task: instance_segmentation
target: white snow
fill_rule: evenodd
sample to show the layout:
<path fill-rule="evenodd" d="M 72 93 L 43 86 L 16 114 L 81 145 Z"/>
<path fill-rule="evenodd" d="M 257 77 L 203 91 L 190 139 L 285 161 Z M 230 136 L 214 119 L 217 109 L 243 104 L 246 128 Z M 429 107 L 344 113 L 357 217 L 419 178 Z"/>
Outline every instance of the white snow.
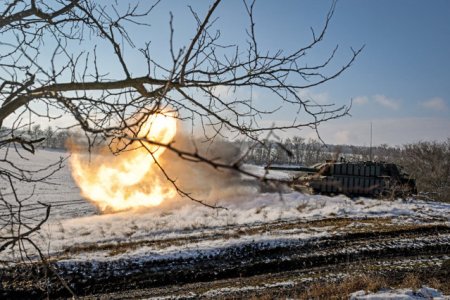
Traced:
<path fill-rule="evenodd" d="M 253 286 L 235 287 L 231 288 L 229 287 L 221 288 L 213 290 L 208 291 L 200 295 L 196 295 L 196 296 L 201 297 L 211 298 L 211 299 L 219 297 L 228 294 L 232 293 L 255 292 L 261 290 L 263 290 L 269 288 L 281 288 L 292 287 L 296 284 L 292 281 L 285 281 L 283 282 L 278 282 L 270 284 L 265 284 L 261 286 Z"/>
<path fill-rule="evenodd" d="M 363 291 L 359 291 L 355 292 L 350 295 L 350 300 L 380 300 L 384 299 L 397 300 L 418 300 L 433 299 L 437 300 L 450 299 L 450 296 L 443 295 L 440 291 L 429 287 L 425 286 L 417 290 L 407 289 L 384 289 L 374 293 L 367 292 Z"/>
<path fill-rule="evenodd" d="M 277 193 L 259 193 L 252 187 L 247 189 L 244 182 L 237 188 L 225 186 L 226 192 L 217 191 L 221 196 L 214 204 L 228 209 L 211 209 L 186 199 L 175 199 L 152 209 L 111 214 L 99 215 L 96 209 L 79 195 L 79 190 L 71 178 L 68 166 L 51 177 L 51 182 L 56 185 L 35 184 L 35 197 L 29 201 L 40 201 L 52 204 L 52 217 L 43 229 L 37 242 L 50 254 L 57 254 L 69 248 L 98 244 L 135 242 L 149 240 L 165 241 L 176 238 L 186 238 L 186 243 L 180 246 L 147 246 L 122 254 L 127 256 L 152 255 L 173 255 L 182 251 L 187 255 L 195 249 L 213 250 L 220 246 L 253 242 L 289 242 L 289 240 L 304 240 L 333 233 L 333 228 L 300 227 L 296 229 L 272 231 L 250 236 L 239 234 L 239 230 L 274 222 L 303 222 L 337 217 L 355 219 L 351 226 L 364 226 L 356 220 L 371 217 L 391 217 L 393 223 L 414 223 L 438 221 L 450 223 L 450 204 L 434 202 L 427 202 L 413 199 L 389 201 L 363 198 L 351 199 L 345 196 L 330 197 L 318 195 L 309 195 L 293 192 L 283 194 Z M 36 158 L 27 162 L 35 168 L 39 168 L 68 154 L 49 151 L 40 151 Z M 68 259 L 101 258 L 110 259 L 110 253 L 99 252 L 95 253 L 74 255 Z M 25 184 L 20 187 L 20 193 L 27 194 L 33 188 Z M 254 166 L 245 166 L 250 171 L 265 173 L 262 168 Z M 278 178 L 287 178 L 285 173 L 278 171 L 271 175 Z M 7 259 L 10 253 L 6 251 L 0 254 L 0 259 Z M 202 237 L 201 242 L 189 242 L 191 237 Z M 30 211 L 37 217 L 39 212 Z M 7 212 L 0 211 L 0 215 Z"/>
<path fill-rule="evenodd" d="M 38 236 L 34 236 L 35 240 L 48 255 L 59 258 L 59 263 L 75 267 L 78 261 L 90 261 L 93 266 L 102 261 L 129 259 L 140 262 L 179 258 L 190 258 L 199 255 L 213 255 L 228 247 L 259 243 L 264 247 L 272 247 L 282 244 L 301 243 L 313 238 L 339 234 L 346 230 L 375 225 L 359 221 L 369 218 L 391 218 L 392 225 L 441 222 L 450 225 L 450 203 L 428 202 L 415 199 L 389 201 L 364 198 L 352 199 L 345 196 L 330 197 L 318 195 L 307 195 L 296 192 L 284 193 L 259 193 L 254 185 L 246 186 L 247 179 L 237 186 L 219 186 L 220 190 L 214 191 L 214 195 L 218 197 L 214 203 L 227 209 L 211 209 L 186 199 L 175 199 L 152 209 L 100 215 L 94 206 L 80 196 L 80 192 L 71 177 L 69 168 L 66 166 L 50 178 L 50 184 L 21 184 L 18 189 L 19 197 L 27 197 L 35 188 L 35 196 L 27 202 L 27 215 L 39 219 L 43 211 L 36 211 L 37 201 L 52 204 L 51 217 Z M 350 294 L 350 299 L 450 299 L 437 290 L 427 287 L 415 291 L 410 289 L 387 289 L 372 293 L 360 291 Z M 24 166 L 39 169 L 58 160 L 60 156 L 66 158 L 68 153 L 52 151 L 39 151 L 36 157 L 30 157 L 29 161 L 17 160 Z M 156 243 L 146 244 L 117 253 L 112 253 L 108 250 L 86 251 L 64 253 L 68 249 L 86 246 L 145 242 L 154 241 Z M 331 218 L 348 218 L 354 220 L 338 233 L 334 226 L 305 226 L 309 221 L 327 219 Z M 209 291 L 202 295 L 210 297 L 236 291 L 253 291 L 273 286 L 264 286 L 248 286 L 234 289 L 226 288 Z M 284 229 L 282 225 L 278 229 L 264 230 L 265 224 L 296 222 L 297 226 Z M 272 178 L 287 179 L 293 175 L 280 171 L 272 171 L 267 175 Z M 258 175 L 264 175 L 266 171 L 260 167 L 248 165 L 246 169 Z M 10 260 L 14 257 L 12 252 L 5 251 L 0 254 L 0 260 Z M 0 185 L 4 197 L 12 196 L 3 180 Z M 273 283 L 274 286 L 293 286 L 293 281 Z M 256 234 L 248 234 L 244 231 L 249 228 L 261 230 Z M 183 239 L 183 243 L 171 243 L 171 239 Z M 398 243 L 418 242 L 399 239 Z M 0 209 L 0 218 L 8 212 Z"/>

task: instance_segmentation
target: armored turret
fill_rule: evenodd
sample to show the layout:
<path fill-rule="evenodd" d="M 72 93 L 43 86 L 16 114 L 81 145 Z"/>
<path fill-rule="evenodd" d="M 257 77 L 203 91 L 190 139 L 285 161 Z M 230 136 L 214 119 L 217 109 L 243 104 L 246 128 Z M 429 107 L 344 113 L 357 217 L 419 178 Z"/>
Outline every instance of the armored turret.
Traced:
<path fill-rule="evenodd" d="M 343 160 L 339 161 L 328 161 L 314 165 L 310 167 L 298 166 L 291 167 L 281 166 L 269 166 L 268 169 L 298 172 L 293 182 L 293 188 L 304 192 L 336 195 L 337 194 L 344 194 L 350 196 L 387 197 L 402 197 L 417 193 L 415 180 L 401 170 L 396 164 L 370 161 L 356 162 L 347 162 Z"/>

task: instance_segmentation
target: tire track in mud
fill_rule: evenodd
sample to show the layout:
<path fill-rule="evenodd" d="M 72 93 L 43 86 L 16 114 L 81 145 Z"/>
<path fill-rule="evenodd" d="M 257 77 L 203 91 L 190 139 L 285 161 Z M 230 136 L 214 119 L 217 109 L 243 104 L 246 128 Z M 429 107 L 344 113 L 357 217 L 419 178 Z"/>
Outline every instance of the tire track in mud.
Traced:
<path fill-rule="evenodd" d="M 313 269 L 392 259 L 414 258 L 419 256 L 450 255 L 450 227 L 446 224 L 435 224 L 400 227 L 392 226 L 385 228 L 352 232 L 340 232 L 333 236 L 315 237 L 305 240 L 285 239 L 242 243 L 208 251 L 199 251 L 190 256 L 168 257 L 126 258 L 109 261 L 80 261 L 57 264 L 59 275 L 68 282 L 77 295 L 82 295 L 148 288 L 200 282 L 208 282 L 233 278 Z M 43 271 L 41 267 L 35 265 L 34 270 L 26 272 L 19 267 L 13 269 L 3 270 L 1 292 L 8 296 L 19 293 L 26 295 L 35 289 L 29 284 L 33 275 Z M 50 278 L 50 288 L 52 296 L 71 296 L 59 285 L 57 278 Z M 259 234 L 260 230 L 255 230 L 253 234 Z M 16 289 L 11 289 L 14 283 Z M 280 225 L 274 224 L 275 229 Z"/>
<path fill-rule="evenodd" d="M 359 222 L 366 225 L 375 222 L 390 222 L 390 218 L 369 218 L 361 219 L 339 218 L 326 218 L 307 222 L 302 220 L 290 221 L 277 221 L 270 223 L 261 223 L 241 225 L 234 225 L 215 227 L 211 227 L 201 230 L 196 229 L 182 232 L 181 236 L 169 238 L 164 237 L 163 231 L 159 236 L 152 236 L 134 241 L 119 241 L 114 240 L 101 243 L 68 246 L 57 254 L 65 256 L 81 253 L 112 250 L 118 252 L 145 246 L 153 247 L 161 249 L 176 245 L 185 245 L 189 243 L 193 243 L 223 239 L 238 238 L 242 236 L 255 236 L 259 234 L 274 233 L 281 231 L 287 236 L 286 231 L 294 229 L 307 233 L 311 229 L 319 229 L 324 227 L 331 226 L 337 229 L 347 226 L 354 222 Z M 385 223 L 383 227 L 375 232 L 379 235 L 390 231 L 397 226 L 392 224 L 387 227 Z M 423 230 L 415 225 L 402 225 L 400 231 Z M 370 232 L 363 231 L 359 233 L 363 236 L 369 236 Z M 424 227 L 430 226 L 426 224 Z"/>
<path fill-rule="evenodd" d="M 447 282 L 450 275 L 450 256 L 425 256 L 384 260 L 383 262 L 374 261 L 344 263 L 276 273 L 268 273 L 246 277 L 222 279 L 205 282 L 198 282 L 150 288 L 145 288 L 86 296 L 82 299 L 190 299 L 285 299 L 312 299 L 304 293 L 316 284 L 321 284 L 319 289 L 327 288 L 336 293 L 335 284 L 347 279 L 352 280 L 379 280 L 383 278 L 389 279 L 390 286 L 402 283 L 409 276 L 414 274 L 415 278 L 421 278 L 426 282 Z M 450 294 L 450 285 L 444 289 Z M 447 261 L 447 265 L 443 265 L 442 261 Z M 341 297 L 335 297 L 333 299 L 341 299 Z M 344 294 L 342 299 L 347 299 Z"/>

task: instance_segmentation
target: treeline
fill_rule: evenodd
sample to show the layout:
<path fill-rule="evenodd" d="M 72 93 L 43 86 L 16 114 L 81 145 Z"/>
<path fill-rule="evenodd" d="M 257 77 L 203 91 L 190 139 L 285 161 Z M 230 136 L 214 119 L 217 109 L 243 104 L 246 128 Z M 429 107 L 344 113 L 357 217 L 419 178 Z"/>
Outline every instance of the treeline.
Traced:
<path fill-rule="evenodd" d="M 295 137 L 289 140 L 289 138 L 281 142 L 272 142 L 265 139 L 264 144 L 260 144 L 249 146 L 249 150 L 246 158 L 246 162 L 258 165 L 277 164 L 307 165 L 311 165 L 317 162 L 327 160 L 333 158 L 333 154 L 324 144 L 314 140 L 306 140 L 300 137 Z"/>
<path fill-rule="evenodd" d="M 420 142 L 393 147 L 386 144 L 370 148 L 365 146 L 339 145 L 327 145 L 312 139 L 307 140 L 299 136 L 276 142 L 267 140 L 262 144 L 251 145 L 247 143 L 236 142 L 236 146 L 246 149 L 245 162 L 258 165 L 276 164 L 309 166 L 316 163 L 344 158 L 348 161 L 365 161 L 370 160 L 396 163 L 402 167 L 411 177 L 416 179 L 418 190 L 433 199 L 450 202 L 450 139 L 444 142 Z M 50 127 L 43 128 L 39 125 L 35 125 L 28 129 L 15 132 L 34 140 L 44 138 L 36 147 L 55 149 L 65 149 L 68 137 L 79 138 L 80 134 L 74 131 L 55 129 Z M 1 128 L 2 136 L 7 134 L 8 128 Z"/>
<path fill-rule="evenodd" d="M 424 195 L 434 199 L 438 199 L 442 201 L 450 202 L 450 139 L 444 142 L 418 142 L 394 147 L 386 145 L 382 145 L 370 148 L 362 146 L 342 145 L 325 145 L 314 140 L 307 140 L 297 137 L 279 142 L 272 142 L 266 141 L 265 145 L 256 145 L 249 147 L 247 159 L 247 162 L 260 165 L 275 164 L 301 165 L 308 166 L 328 160 L 337 160 L 342 157 L 348 161 L 366 161 L 371 160 L 395 163 L 402 167 L 406 173 L 416 180 L 418 190 Z"/>
<path fill-rule="evenodd" d="M 68 130 L 56 130 L 50 126 L 43 128 L 39 125 L 33 125 L 26 129 L 22 128 L 13 130 L 9 128 L 5 127 L 1 127 L 0 132 L 0 139 L 9 139 L 14 137 L 18 137 L 22 138 L 26 140 L 35 141 L 42 140 L 37 143 L 33 143 L 33 147 L 38 148 L 65 149 L 66 142 L 70 136 L 75 136 L 76 134 Z"/>
<path fill-rule="evenodd" d="M 67 130 L 55 130 L 50 126 L 43 128 L 39 125 L 33 125 L 30 129 L 26 131 L 22 131 L 22 134 L 28 135 L 30 139 L 35 140 L 41 138 L 45 138 L 41 143 L 37 145 L 39 147 L 57 149 L 65 149 L 65 144 L 68 138 L 72 134 Z"/>
<path fill-rule="evenodd" d="M 428 194 L 432 198 L 438 199 L 443 201 L 450 202 L 450 138 L 445 142 L 422 142 L 404 145 L 400 148 L 393 151 L 386 157 L 402 166 L 412 177 L 416 179 L 418 190 Z"/>
<path fill-rule="evenodd" d="M 28 128 L 16 129 L 14 131 L 14 137 L 21 137 L 25 139 L 34 141 L 41 140 L 41 141 L 37 143 L 33 143 L 34 147 L 37 148 L 56 149 L 65 150 L 66 148 L 68 139 L 71 138 L 81 141 L 85 134 L 78 130 L 56 129 L 50 126 L 44 127 L 40 125 L 33 125 Z M 0 130 L 0 138 L 12 138 L 11 130 L 10 128 L 2 127 Z"/>

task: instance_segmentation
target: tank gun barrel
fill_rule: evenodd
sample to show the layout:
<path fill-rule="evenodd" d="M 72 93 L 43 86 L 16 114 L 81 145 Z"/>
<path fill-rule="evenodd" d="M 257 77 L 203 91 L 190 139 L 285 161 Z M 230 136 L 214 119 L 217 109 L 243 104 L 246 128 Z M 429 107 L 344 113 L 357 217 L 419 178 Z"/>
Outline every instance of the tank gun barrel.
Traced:
<path fill-rule="evenodd" d="M 286 171 L 301 172 L 316 173 L 318 170 L 316 168 L 303 166 L 283 166 L 271 165 L 264 168 L 267 170 L 277 170 Z"/>

